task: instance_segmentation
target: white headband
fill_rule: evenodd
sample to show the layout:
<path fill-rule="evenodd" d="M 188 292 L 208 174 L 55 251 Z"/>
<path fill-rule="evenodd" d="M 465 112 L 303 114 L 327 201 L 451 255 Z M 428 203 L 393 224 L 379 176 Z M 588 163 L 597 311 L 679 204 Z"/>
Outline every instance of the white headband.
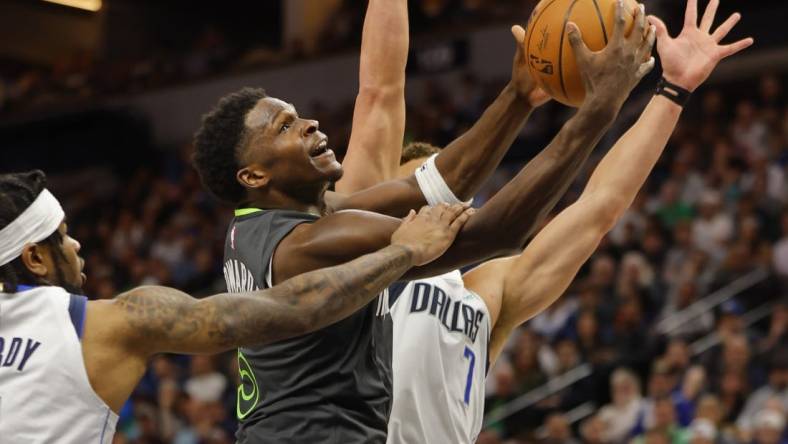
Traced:
<path fill-rule="evenodd" d="M 55 232 L 63 221 L 65 214 L 59 202 L 48 190 L 44 189 L 29 207 L 11 223 L 0 231 L 0 266 L 6 265 L 21 255 L 26 245 L 39 242 L 47 238 Z"/>

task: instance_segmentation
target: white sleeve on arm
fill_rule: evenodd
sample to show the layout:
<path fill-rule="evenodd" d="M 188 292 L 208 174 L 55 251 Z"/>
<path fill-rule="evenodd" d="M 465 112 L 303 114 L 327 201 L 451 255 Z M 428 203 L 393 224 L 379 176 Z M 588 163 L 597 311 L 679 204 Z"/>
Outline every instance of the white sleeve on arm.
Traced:
<path fill-rule="evenodd" d="M 416 170 L 415 175 L 420 188 L 429 206 L 434 206 L 441 203 L 456 204 L 464 203 L 471 204 L 474 199 L 464 202 L 459 200 L 446 183 L 437 167 L 435 163 L 436 154 L 431 157 L 420 167 Z"/>

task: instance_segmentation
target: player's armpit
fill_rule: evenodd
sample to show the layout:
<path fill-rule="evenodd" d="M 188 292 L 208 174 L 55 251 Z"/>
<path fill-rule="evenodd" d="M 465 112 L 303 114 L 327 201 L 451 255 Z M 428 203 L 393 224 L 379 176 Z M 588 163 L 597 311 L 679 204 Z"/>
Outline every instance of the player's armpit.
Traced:
<path fill-rule="evenodd" d="M 500 313 L 504 287 L 504 281 L 506 276 L 510 271 L 516 257 L 507 257 L 486 262 L 467 272 L 463 276 L 463 281 L 466 288 L 477 294 L 484 300 L 491 318 L 490 322 L 493 327 L 496 324 Z"/>
<path fill-rule="evenodd" d="M 491 366 L 495 363 L 512 330 L 510 326 L 503 326 L 498 320 L 501 314 L 505 278 L 516 261 L 516 257 L 508 257 L 487 262 L 464 274 L 463 279 L 464 284 L 467 289 L 479 295 L 484 301 L 487 307 L 490 318 L 491 332 L 491 338 L 488 347 L 488 359 Z"/>

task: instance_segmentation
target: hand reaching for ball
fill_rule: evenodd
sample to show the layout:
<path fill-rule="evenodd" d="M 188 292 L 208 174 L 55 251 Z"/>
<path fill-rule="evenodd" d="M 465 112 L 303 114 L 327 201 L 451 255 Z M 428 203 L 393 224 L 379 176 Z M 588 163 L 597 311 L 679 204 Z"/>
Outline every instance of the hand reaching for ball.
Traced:
<path fill-rule="evenodd" d="M 646 18 L 642 6 L 634 11 L 634 27 L 629 34 L 625 36 L 626 20 L 623 0 L 616 0 L 615 18 L 613 33 L 606 47 L 600 51 L 595 52 L 590 50 L 583 41 L 580 30 L 574 22 L 567 23 L 567 35 L 574 51 L 579 72 L 584 84 L 586 94 L 585 103 L 599 104 L 604 108 L 613 108 L 618 111 L 632 90 L 654 66 L 654 58 L 650 56 L 655 40 L 656 27 L 650 26 L 646 31 Z"/>
<path fill-rule="evenodd" d="M 697 19 L 698 13 L 697 0 L 687 0 L 684 26 L 680 34 L 675 38 L 671 38 L 663 21 L 653 15 L 647 18 L 656 28 L 657 42 L 657 51 L 660 57 L 665 79 L 692 92 L 705 81 L 720 61 L 747 48 L 755 42 L 752 38 L 746 38 L 724 46 L 720 44 L 741 18 L 740 13 L 734 13 L 711 33 L 711 30 L 720 0 L 710 0 L 699 25 Z"/>
<path fill-rule="evenodd" d="M 519 96 L 527 100 L 530 106 L 535 108 L 544 104 L 550 100 L 550 96 L 545 91 L 538 87 L 536 82 L 532 77 L 529 71 L 525 45 L 526 31 L 520 25 L 516 25 L 511 28 L 511 31 L 516 43 L 516 50 L 512 72 L 512 83 L 516 90 Z"/>

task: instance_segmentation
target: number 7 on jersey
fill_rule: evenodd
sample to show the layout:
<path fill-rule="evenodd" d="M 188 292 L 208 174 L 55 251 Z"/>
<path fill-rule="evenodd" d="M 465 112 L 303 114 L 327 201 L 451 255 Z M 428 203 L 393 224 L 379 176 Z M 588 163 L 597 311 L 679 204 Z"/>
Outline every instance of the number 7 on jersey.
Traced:
<path fill-rule="evenodd" d="M 467 406 L 469 404 L 470 396 L 471 389 L 473 381 L 473 375 L 475 364 L 475 355 L 473 351 L 466 345 L 464 352 L 464 358 L 469 359 L 469 366 L 465 391 L 464 396 L 464 401 Z"/>

